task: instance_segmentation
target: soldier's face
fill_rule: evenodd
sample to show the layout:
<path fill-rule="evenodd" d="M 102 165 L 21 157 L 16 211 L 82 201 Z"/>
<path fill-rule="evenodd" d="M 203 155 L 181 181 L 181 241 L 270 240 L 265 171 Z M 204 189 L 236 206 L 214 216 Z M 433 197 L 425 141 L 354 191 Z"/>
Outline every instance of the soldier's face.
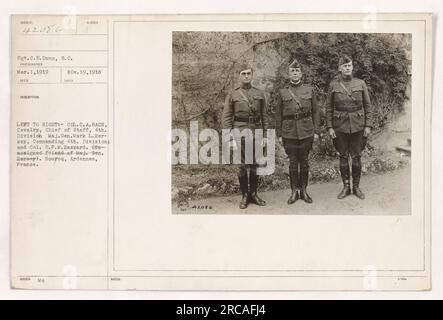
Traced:
<path fill-rule="evenodd" d="M 352 75 L 353 67 L 352 60 L 351 62 L 344 64 L 343 64 L 339 66 L 339 71 L 344 75 Z"/>
<path fill-rule="evenodd" d="M 249 84 L 251 82 L 252 78 L 252 71 L 251 69 L 247 69 L 240 72 L 240 81 L 244 84 Z"/>
<path fill-rule="evenodd" d="M 291 81 L 296 82 L 300 81 L 302 77 L 302 72 L 300 68 L 289 68 L 289 76 Z"/>

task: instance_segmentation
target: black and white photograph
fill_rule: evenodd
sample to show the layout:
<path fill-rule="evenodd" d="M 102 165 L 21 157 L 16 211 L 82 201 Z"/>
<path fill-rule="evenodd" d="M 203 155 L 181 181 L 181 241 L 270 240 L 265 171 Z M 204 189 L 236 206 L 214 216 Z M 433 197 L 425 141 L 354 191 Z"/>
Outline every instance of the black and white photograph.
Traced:
<path fill-rule="evenodd" d="M 431 177 L 431 146 L 433 18 L 431 14 L 299 13 L 295 14 L 85 15 L 14 15 L 11 20 L 11 248 L 10 286 L 17 289 L 200 291 L 385 291 L 429 290 L 431 286 Z"/>
<path fill-rule="evenodd" d="M 229 214 L 366 215 L 411 215 L 411 129 L 412 35 L 408 33 L 347 33 L 174 31 L 172 35 L 172 190 L 172 213 L 177 214 Z"/>

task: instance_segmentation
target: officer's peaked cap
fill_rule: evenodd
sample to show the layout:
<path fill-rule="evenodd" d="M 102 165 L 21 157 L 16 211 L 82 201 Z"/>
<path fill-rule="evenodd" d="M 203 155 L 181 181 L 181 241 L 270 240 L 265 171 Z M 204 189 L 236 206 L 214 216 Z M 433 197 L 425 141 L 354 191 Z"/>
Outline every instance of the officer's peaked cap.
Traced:
<path fill-rule="evenodd" d="M 345 55 L 340 56 L 338 64 L 340 66 L 344 64 L 346 64 L 352 62 L 352 58 L 348 55 L 344 54 Z"/>

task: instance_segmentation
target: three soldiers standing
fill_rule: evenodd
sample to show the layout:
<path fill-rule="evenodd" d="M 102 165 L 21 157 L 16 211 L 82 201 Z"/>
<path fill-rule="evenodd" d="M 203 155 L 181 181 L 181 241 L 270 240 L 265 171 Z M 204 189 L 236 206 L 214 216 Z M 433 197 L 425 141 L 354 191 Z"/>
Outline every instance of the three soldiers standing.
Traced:
<path fill-rule="evenodd" d="M 363 80 L 355 78 L 352 73 L 353 69 L 352 59 L 344 54 L 339 61 L 339 74 L 330 84 L 326 104 L 326 126 L 330 135 L 339 154 L 340 171 L 344 187 L 337 197 L 342 199 L 351 193 L 350 178 L 352 172 L 352 191 L 360 200 L 365 197 L 359 186 L 361 173 L 361 153 L 364 147 L 365 140 L 370 133 L 373 122 L 373 111 L 366 85 Z M 308 157 L 314 141 L 318 139 L 320 131 L 320 112 L 315 91 L 312 87 L 302 82 L 302 68 L 298 61 L 294 60 L 288 67 L 290 83 L 278 91 L 276 110 L 276 132 L 289 158 L 289 174 L 291 189 L 291 194 L 287 202 L 292 205 L 296 200 L 301 199 L 308 203 L 312 203 L 312 199 L 307 192 L 307 188 L 309 176 L 309 166 Z M 257 128 L 266 130 L 268 126 L 267 108 L 263 92 L 251 85 L 253 70 L 249 65 L 241 65 L 238 70 L 241 84 L 227 95 L 223 112 L 222 127 L 226 129 L 241 129 L 248 128 L 253 130 Z M 255 203 L 262 206 L 267 203 L 257 196 L 258 177 L 256 172 L 257 166 L 254 149 L 254 159 L 249 165 L 245 161 L 245 144 L 248 137 L 241 137 L 237 142 L 241 147 L 241 163 L 238 175 L 242 197 L 240 204 L 240 209 L 245 209 L 249 203 Z M 256 146 L 255 141 L 250 141 Z M 348 164 L 351 157 L 351 165 Z"/>
<path fill-rule="evenodd" d="M 264 93 L 251 85 L 253 74 L 253 68 L 246 64 L 242 64 L 236 69 L 241 83 L 226 97 L 222 120 L 222 127 L 226 129 L 237 129 L 242 130 L 247 128 L 251 130 L 253 136 L 238 136 L 234 137 L 237 145 L 240 149 L 241 153 L 241 162 L 238 173 L 238 177 L 242 196 L 239 207 L 244 210 L 250 203 L 254 203 L 260 206 L 266 205 L 266 202 L 257 195 L 258 181 L 257 168 L 257 162 L 255 148 L 256 147 L 254 129 L 263 129 L 265 133 L 268 126 L 268 118 Z M 246 147 L 248 144 L 253 146 L 251 163 L 248 163 L 248 158 L 246 154 Z"/>
<path fill-rule="evenodd" d="M 277 135 L 282 143 L 289 158 L 289 174 L 291 190 L 291 194 L 288 200 L 288 204 L 291 204 L 300 198 L 308 203 L 312 203 L 312 199 L 307 192 L 307 188 L 309 173 L 309 167 L 308 158 L 314 139 L 318 139 L 319 135 L 320 117 L 320 111 L 317 102 L 317 97 L 312 87 L 302 83 L 302 73 L 301 66 L 296 59 L 289 66 L 289 72 L 290 84 L 280 90 L 277 96 L 276 115 L 276 127 Z"/>
<path fill-rule="evenodd" d="M 359 187 L 361 172 L 361 153 L 364 147 L 365 140 L 370 133 L 373 125 L 373 112 L 371 103 L 366 84 L 363 80 L 353 77 L 353 64 L 352 60 L 349 56 L 345 55 L 339 59 L 339 74 L 337 78 L 332 81 L 329 87 L 326 108 L 326 124 L 329 134 L 334 141 L 334 145 L 339 154 L 339 163 L 341 176 L 343 183 L 343 190 L 338 194 L 337 198 L 342 199 L 351 193 L 350 180 L 350 173 L 352 170 L 352 191 L 360 200 L 366 197 Z M 349 164 L 349 156 L 351 159 L 351 167 Z"/>

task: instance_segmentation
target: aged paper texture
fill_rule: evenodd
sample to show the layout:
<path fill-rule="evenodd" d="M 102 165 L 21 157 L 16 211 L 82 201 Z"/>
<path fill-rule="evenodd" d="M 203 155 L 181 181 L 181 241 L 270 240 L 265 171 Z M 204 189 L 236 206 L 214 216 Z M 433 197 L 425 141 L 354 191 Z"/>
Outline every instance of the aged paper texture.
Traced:
<path fill-rule="evenodd" d="M 11 287 L 19 289 L 188 290 L 264 290 L 281 291 L 304 290 L 430 290 L 430 160 L 431 122 L 432 20 L 430 14 L 264 14 L 256 15 L 122 15 L 102 16 L 12 15 L 11 24 Z M 279 91 L 285 108 L 292 102 L 284 93 L 295 58 L 301 66 L 307 90 L 299 92 L 302 105 L 318 96 L 319 123 L 315 123 L 315 138 L 306 171 L 301 167 L 299 192 L 308 191 L 314 202 L 310 203 L 305 196 L 290 205 L 288 140 L 279 143 L 275 117 Z M 234 106 L 233 121 L 258 124 L 255 114 L 235 114 L 242 102 L 244 108 L 261 104 L 268 120 L 267 147 L 269 170 L 255 179 L 249 167 L 248 208 L 240 209 L 242 181 L 237 182 L 238 164 L 222 163 L 223 146 L 204 144 L 223 130 L 230 106 Z M 362 148 L 348 158 L 354 188 L 358 185 L 357 171 L 365 199 L 355 190 L 343 200 L 336 197 L 342 187 L 343 155 L 328 131 L 327 102 L 332 92 L 349 104 L 360 104 L 347 111 L 334 109 L 334 127 L 345 116 L 361 131 L 372 128 Z M 329 85 L 346 62 L 345 54 L 351 55 L 356 84 L 349 87 L 350 92 Z M 315 116 L 314 106 L 299 116 L 308 135 L 314 134 L 306 123 Z M 372 120 L 366 120 L 368 101 L 359 98 L 367 89 L 374 111 Z M 238 77 L 250 77 L 255 91 L 238 86 Z M 291 128 L 284 114 L 283 131 Z M 256 205 L 258 193 L 267 205 Z"/>

